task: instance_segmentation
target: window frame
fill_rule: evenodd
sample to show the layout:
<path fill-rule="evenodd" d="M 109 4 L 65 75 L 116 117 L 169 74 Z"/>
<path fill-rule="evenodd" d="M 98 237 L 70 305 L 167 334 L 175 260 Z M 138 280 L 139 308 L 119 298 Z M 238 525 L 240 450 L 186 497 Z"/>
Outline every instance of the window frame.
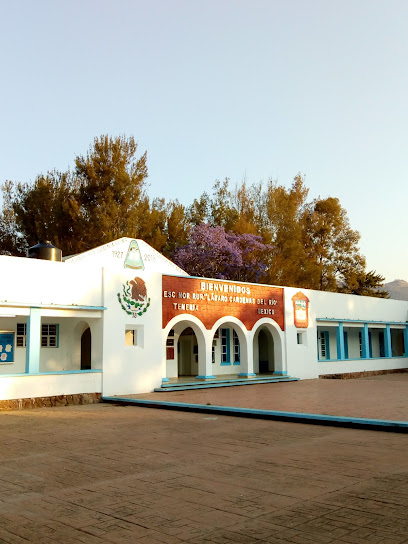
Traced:
<path fill-rule="evenodd" d="M 233 330 L 233 364 L 236 365 L 240 365 L 240 344 L 238 335 L 235 330 L 234 328 Z"/>
<path fill-rule="evenodd" d="M 220 363 L 222 366 L 227 365 L 231 365 L 230 352 L 230 330 L 226 328 L 221 328 L 221 335 L 220 333 L 221 341 L 221 363 Z"/>
<path fill-rule="evenodd" d="M 59 348 L 59 324 L 55 323 L 48 324 L 41 324 L 41 343 L 40 341 L 41 348 Z M 27 348 L 27 323 L 17 323 L 16 330 L 16 348 Z M 52 326 L 56 328 L 51 330 L 50 330 Z"/>

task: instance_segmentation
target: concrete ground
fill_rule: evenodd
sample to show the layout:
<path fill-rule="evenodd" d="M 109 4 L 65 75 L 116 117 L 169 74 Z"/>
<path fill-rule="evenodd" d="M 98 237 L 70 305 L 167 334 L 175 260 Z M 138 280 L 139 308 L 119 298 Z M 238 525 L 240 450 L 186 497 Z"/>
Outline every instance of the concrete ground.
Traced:
<path fill-rule="evenodd" d="M 400 434 L 169 411 L 128 406 L 95 404 L 0 413 L 0 543 L 140 543 L 243 544 L 280 543 L 386 543 L 391 544 L 408 543 L 408 435 Z M 374 393 L 362 380 L 328 382 L 320 380 L 313 387 L 331 388 L 328 397 L 339 394 L 338 404 L 346 402 L 349 410 L 354 400 L 369 394 L 367 404 L 381 404 L 377 385 Z M 303 382 L 238 387 L 240 394 L 259 396 L 259 388 L 263 388 L 265 398 L 275 396 L 277 385 L 297 404 Z M 371 383 L 404 384 L 394 388 L 394 405 L 402 410 L 407 403 L 407 380 L 383 379 Z M 306 411 L 312 411 L 319 396 L 303 395 Z M 343 386 L 353 390 L 360 383 L 360 394 L 345 396 Z M 214 390 L 220 396 L 234 388 Z"/>
<path fill-rule="evenodd" d="M 163 392 L 138 395 L 129 395 L 130 398 L 139 398 L 175 402 L 183 402 L 197 404 L 204 404 L 282 411 L 320 414 L 400 421 L 408 421 L 408 373 L 395 373 L 356 379 L 341 380 L 335 379 L 305 380 L 296 382 L 267 384 L 174 392 Z"/>

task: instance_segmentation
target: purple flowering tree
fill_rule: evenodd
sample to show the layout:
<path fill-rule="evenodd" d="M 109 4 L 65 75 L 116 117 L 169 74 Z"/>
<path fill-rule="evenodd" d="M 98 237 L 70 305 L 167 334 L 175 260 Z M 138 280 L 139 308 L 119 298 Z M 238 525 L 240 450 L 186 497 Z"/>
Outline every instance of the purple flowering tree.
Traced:
<path fill-rule="evenodd" d="M 213 227 L 207 224 L 200 224 L 192 229 L 188 243 L 174 252 L 172 256 L 173 261 L 191 275 L 196 276 L 254 282 L 259 282 L 266 272 L 270 255 L 273 247 L 263 243 L 261 237 L 251 234 L 237 234 L 225 231 L 223 227 L 217 226 Z"/>

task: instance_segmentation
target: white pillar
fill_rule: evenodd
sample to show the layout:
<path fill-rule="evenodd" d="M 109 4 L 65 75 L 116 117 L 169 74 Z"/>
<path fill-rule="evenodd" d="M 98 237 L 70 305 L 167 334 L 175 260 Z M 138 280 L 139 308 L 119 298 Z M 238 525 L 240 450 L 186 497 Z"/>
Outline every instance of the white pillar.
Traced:
<path fill-rule="evenodd" d="M 210 331 L 206 331 L 206 333 L 202 336 L 197 334 L 198 347 L 198 375 L 195 377 L 198 379 L 212 379 L 216 377 L 213 375 L 212 362 L 212 344 L 213 336 Z"/>
<path fill-rule="evenodd" d="M 246 332 L 244 340 L 240 345 L 241 365 L 241 371 L 238 376 L 244 377 L 255 376 L 254 370 L 253 349 L 253 336 L 251 332 Z"/>
<path fill-rule="evenodd" d="M 26 373 L 35 374 L 40 373 L 40 359 L 41 337 L 41 308 L 30 308 L 30 313 L 27 319 L 26 334 Z"/>

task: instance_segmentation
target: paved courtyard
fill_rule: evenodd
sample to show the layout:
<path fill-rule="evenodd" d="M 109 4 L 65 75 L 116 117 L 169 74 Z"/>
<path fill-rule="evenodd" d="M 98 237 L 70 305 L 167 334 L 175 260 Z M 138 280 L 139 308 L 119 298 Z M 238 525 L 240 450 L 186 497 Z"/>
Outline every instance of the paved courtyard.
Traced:
<path fill-rule="evenodd" d="M 201 389 L 189 391 L 152 393 L 140 395 L 133 395 L 129 397 L 175 402 L 183 402 L 197 404 L 206 404 L 247 408 L 321 414 L 339 416 L 379 419 L 385 419 L 397 421 L 408 421 L 408 372 L 400 373 L 379 375 L 356 379 L 347 379 L 343 380 L 335 379 L 305 380 L 296 382 L 267 384 L 209 389 Z"/>
<path fill-rule="evenodd" d="M 259 420 L 103 404 L 6 412 L 0 414 L 0 543 L 131 543 L 251 544 L 272 543 L 408 543 L 408 435 Z M 248 395 L 259 386 L 234 388 Z M 272 396 L 276 384 L 260 386 Z M 402 406 L 407 402 L 404 394 L 399 400 Z"/>

